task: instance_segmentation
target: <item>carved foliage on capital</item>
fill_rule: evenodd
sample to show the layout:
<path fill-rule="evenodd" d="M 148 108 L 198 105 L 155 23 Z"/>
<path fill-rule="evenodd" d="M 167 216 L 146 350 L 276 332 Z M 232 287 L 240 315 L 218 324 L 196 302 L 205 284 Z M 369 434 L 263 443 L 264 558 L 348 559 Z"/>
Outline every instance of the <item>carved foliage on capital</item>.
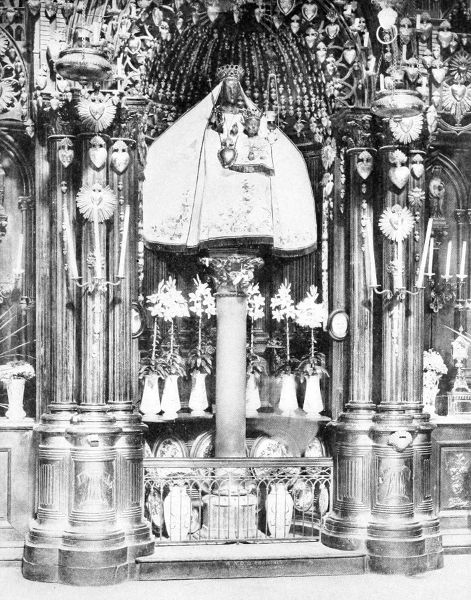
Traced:
<path fill-rule="evenodd" d="M 219 293 L 223 292 L 236 295 L 244 295 L 247 289 L 254 277 L 254 270 L 262 266 L 263 262 L 261 258 L 243 255 L 228 255 L 226 256 L 217 256 L 206 258 L 202 258 L 201 261 L 204 265 L 210 268 Z"/>
<path fill-rule="evenodd" d="M 372 148 L 376 147 L 377 143 L 376 135 L 373 126 L 373 119 L 371 114 L 355 114 L 349 113 L 342 116 L 341 120 L 336 123 L 339 134 L 342 144 L 348 148 Z"/>

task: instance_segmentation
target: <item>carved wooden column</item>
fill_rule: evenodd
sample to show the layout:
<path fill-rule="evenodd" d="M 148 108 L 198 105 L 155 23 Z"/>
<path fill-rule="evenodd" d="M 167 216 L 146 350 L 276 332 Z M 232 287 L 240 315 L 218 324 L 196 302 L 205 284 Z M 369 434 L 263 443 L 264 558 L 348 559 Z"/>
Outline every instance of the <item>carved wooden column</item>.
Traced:
<path fill-rule="evenodd" d="M 354 130 L 347 130 L 345 136 L 349 146 L 346 157 L 346 180 L 345 207 L 347 211 L 350 231 L 348 252 L 350 256 L 347 286 L 350 290 L 349 314 L 350 318 L 349 355 L 350 364 L 349 395 L 346 409 L 332 425 L 335 435 L 333 503 L 332 512 L 327 516 L 321 536 L 322 543 L 330 547 L 353 550 L 365 548 L 366 529 L 370 513 L 370 489 L 371 443 L 369 436 L 374 408 L 372 400 L 373 386 L 373 293 L 370 286 L 371 264 L 370 248 L 367 242 L 368 226 L 373 217 L 373 202 L 376 192 L 373 169 L 376 152 L 371 146 L 365 147 L 370 142 L 370 116 L 358 114 L 348 118 L 354 123 Z"/>
<path fill-rule="evenodd" d="M 39 440 L 38 461 L 37 517 L 32 523 L 26 538 L 23 563 L 23 573 L 26 578 L 43 581 L 58 581 L 58 550 L 68 515 L 68 498 L 67 493 L 70 470 L 70 444 L 64 433 L 76 408 L 77 357 L 76 342 L 77 295 L 68 260 L 65 231 L 68 226 L 73 237 L 75 229 L 75 194 L 72 162 L 74 158 L 73 138 L 60 135 L 53 135 L 48 138 L 48 155 L 46 156 L 41 145 L 37 143 L 37 187 L 38 193 L 36 214 L 37 258 L 38 297 L 37 302 L 38 327 L 37 338 L 37 370 L 41 396 L 48 399 L 47 411 L 36 428 Z"/>
<path fill-rule="evenodd" d="M 406 304 L 413 286 L 404 272 L 404 262 L 409 265 L 404 243 L 412 232 L 414 218 L 406 206 L 409 170 L 405 165 L 407 158 L 405 154 L 393 147 L 386 146 L 380 149 L 381 154 L 384 208 L 380 221 L 383 236 L 383 286 L 391 292 L 386 293 L 383 302 L 383 326 L 382 379 L 381 400 L 371 433 L 373 445 L 372 484 L 372 509 L 367 535 L 367 547 L 370 566 L 374 571 L 416 573 L 426 569 L 425 546 L 422 528 L 414 513 L 414 453 L 413 444 L 416 428 L 412 414 L 406 413 L 406 382 L 404 375 L 408 352 L 405 326 Z"/>

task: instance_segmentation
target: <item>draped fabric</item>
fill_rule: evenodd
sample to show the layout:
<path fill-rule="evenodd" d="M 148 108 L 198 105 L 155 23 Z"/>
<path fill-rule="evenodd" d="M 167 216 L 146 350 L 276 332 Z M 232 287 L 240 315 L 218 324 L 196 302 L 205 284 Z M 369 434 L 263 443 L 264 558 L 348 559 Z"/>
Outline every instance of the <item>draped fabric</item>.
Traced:
<path fill-rule="evenodd" d="M 218 133 L 209 123 L 223 84 L 219 84 L 211 93 L 154 141 L 149 150 L 143 189 L 143 232 L 146 243 L 162 249 L 179 251 L 226 246 L 267 245 L 276 253 L 296 255 L 312 250 L 316 243 L 316 219 L 313 193 L 304 159 L 294 144 L 279 129 L 269 132 L 266 118 L 262 116 L 258 135 L 249 138 L 243 130 L 242 114 L 225 112 L 222 133 Z M 229 166 L 224 167 L 220 153 L 223 141 L 230 131 L 239 131 Z M 242 93 L 246 108 L 256 110 L 255 105 Z"/>

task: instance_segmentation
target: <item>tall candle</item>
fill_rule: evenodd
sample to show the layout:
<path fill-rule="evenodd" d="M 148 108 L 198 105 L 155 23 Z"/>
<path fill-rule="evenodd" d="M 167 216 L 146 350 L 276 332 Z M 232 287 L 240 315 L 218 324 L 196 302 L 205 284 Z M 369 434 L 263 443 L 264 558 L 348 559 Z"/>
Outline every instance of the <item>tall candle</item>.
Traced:
<path fill-rule="evenodd" d="M 384 74 L 380 74 L 380 90 L 383 91 L 384 91 L 385 87 L 385 81 Z"/>
<path fill-rule="evenodd" d="M 64 228 L 66 240 L 67 252 L 67 256 L 69 271 L 70 275 L 72 279 L 78 279 L 78 273 L 76 260 L 75 249 L 72 237 L 68 212 L 67 206 L 64 202 L 63 209 L 63 216 Z"/>
<path fill-rule="evenodd" d="M 395 275 L 393 278 L 393 282 L 394 290 L 399 290 L 404 288 L 403 281 L 403 242 L 398 240 L 397 255 L 397 267 L 395 271 Z"/>
<path fill-rule="evenodd" d="M 129 224 L 130 210 L 130 206 L 126 204 L 124 216 L 123 233 L 121 245 L 121 250 L 119 262 L 118 274 L 118 278 L 124 278 L 125 274 L 125 265 L 126 249 L 128 236 Z"/>
<path fill-rule="evenodd" d="M 19 238 L 19 242 L 16 268 L 15 272 L 18 277 L 22 274 L 23 270 L 23 255 L 24 235 L 20 234 Z"/>
<path fill-rule="evenodd" d="M 416 16 L 416 29 L 420 29 L 421 27 L 421 16 L 422 15 L 418 14 Z"/>
<path fill-rule="evenodd" d="M 445 278 L 447 281 L 450 277 L 451 258 L 452 246 L 452 242 L 451 239 L 448 243 L 447 248 L 446 263 L 445 274 Z"/>
<path fill-rule="evenodd" d="M 432 276 L 433 272 L 433 268 L 434 248 L 434 239 L 432 236 L 430 239 L 429 249 L 428 260 L 428 270 L 427 274 L 429 277 Z"/>
<path fill-rule="evenodd" d="M 369 42 L 369 33 L 367 30 L 364 34 L 363 42 L 363 46 L 364 48 L 368 48 Z"/>
<path fill-rule="evenodd" d="M 378 286 L 377 281 L 375 260 L 374 249 L 373 230 L 372 223 L 370 219 L 368 219 L 367 232 L 368 249 L 370 270 L 370 287 L 376 288 Z"/>
<path fill-rule="evenodd" d="M 423 281 L 425 270 L 427 256 L 427 252 L 429 249 L 431 233 L 432 233 L 433 219 L 434 218 L 430 218 L 428 222 L 425 239 L 420 262 L 419 271 L 416 282 L 416 287 L 419 288 L 423 286 Z"/>
<path fill-rule="evenodd" d="M 94 229 L 95 256 L 95 277 L 101 280 L 102 276 L 102 262 L 100 242 L 99 223 L 98 219 L 97 210 L 95 210 L 93 219 Z"/>
<path fill-rule="evenodd" d="M 458 276 L 460 279 L 464 279 L 466 275 L 465 273 L 466 255 L 467 242 L 463 240 L 462 247 L 461 259 L 460 268 L 460 272 Z"/>
<path fill-rule="evenodd" d="M 402 60 L 405 61 L 407 60 L 407 48 L 406 44 L 403 44 L 402 49 Z"/>

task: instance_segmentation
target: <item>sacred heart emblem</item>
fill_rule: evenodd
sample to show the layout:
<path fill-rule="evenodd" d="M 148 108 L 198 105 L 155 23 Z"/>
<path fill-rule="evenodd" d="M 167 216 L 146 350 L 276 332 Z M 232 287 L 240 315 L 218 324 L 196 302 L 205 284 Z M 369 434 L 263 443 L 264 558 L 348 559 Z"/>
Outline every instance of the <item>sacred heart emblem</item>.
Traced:
<path fill-rule="evenodd" d="M 413 83 L 417 81 L 419 73 L 419 70 L 417 66 L 410 66 L 405 68 L 406 72 L 409 81 Z"/>
<path fill-rule="evenodd" d="M 368 151 L 364 150 L 358 155 L 356 168 L 359 175 L 365 181 L 371 174 L 373 170 L 373 157 Z"/>
<path fill-rule="evenodd" d="M 287 15 L 293 10 L 295 4 L 295 0 L 277 0 L 278 7 L 282 14 L 286 16 Z"/>
<path fill-rule="evenodd" d="M 450 90 L 454 98 L 457 102 L 461 102 L 465 96 L 466 94 L 467 89 L 465 85 L 461 83 L 455 83 L 451 86 Z"/>
<path fill-rule="evenodd" d="M 415 178 L 417 179 L 421 178 L 424 174 L 425 170 L 424 168 L 423 159 L 420 155 L 417 155 L 413 157 L 412 161 L 411 170 Z"/>
<path fill-rule="evenodd" d="M 110 160 L 113 170 L 120 175 L 125 172 L 129 164 L 130 160 L 130 156 L 128 150 L 127 144 L 122 140 L 118 140 L 113 144 L 112 149 L 111 160 Z"/>
<path fill-rule="evenodd" d="M 408 181 L 410 176 L 409 168 L 404 165 L 402 166 L 397 166 L 389 168 L 389 178 L 394 185 L 400 190 L 404 188 Z"/>
<path fill-rule="evenodd" d="M 90 147 L 88 152 L 90 160 L 93 166 L 98 170 L 102 169 L 106 163 L 107 157 L 107 153 L 105 141 L 99 136 L 94 136 L 90 142 Z"/>
<path fill-rule="evenodd" d="M 207 9 L 207 14 L 210 21 L 213 22 L 216 20 L 220 12 L 220 9 L 218 5 L 214 4 L 213 5 L 209 5 Z"/>
<path fill-rule="evenodd" d="M 41 0 L 28 0 L 27 5 L 31 14 L 36 17 L 39 13 L 41 5 Z"/>
<path fill-rule="evenodd" d="M 237 153 L 234 147 L 229 147 L 225 146 L 218 151 L 218 157 L 221 163 L 224 168 L 229 168 L 233 164 L 237 157 Z"/>
<path fill-rule="evenodd" d="M 99 132 L 110 126 L 116 114 L 116 105 L 114 105 L 112 98 L 108 97 L 101 93 L 94 93 L 89 97 L 82 97 L 77 104 L 77 111 L 83 123 L 95 132 Z"/>
<path fill-rule="evenodd" d="M 318 6 L 309 2 L 303 4 L 302 9 L 302 13 L 305 19 L 309 22 L 313 20 L 317 15 L 318 11 Z"/>
<path fill-rule="evenodd" d="M 440 85 L 444 80 L 446 76 L 447 70 L 444 66 L 440 68 L 432 68 L 431 72 L 434 79 L 437 84 Z"/>
<path fill-rule="evenodd" d="M 415 221 L 413 214 L 407 207 L 402 207 L 396 204 L 394 206 L 386 208 L 383 212 L 379 220 L 378 224 L 381 231 L 385 237 L 392 241 L 401 242 L 409 236 L 413 229 Z"/>
<path fill-rule="evenodd" d="M 73 144 L 70 138 L 65 138 L 59 143 L 58 150 L 58 158 L 63 167 L 66 168 L 71 164 L 74 158 L 74 153 Z"/>
<path fill-rule="evenodd" d="M 343 57 L 348 65 L 352 65 L 356 57 L 356 52 L 355 48 L 348 45 L 343 51 Z"/>
<path fill-rule="evenodd" d="M 330 40 L 331 39 L 332 40 L 336 38 L 340 30 L 340 28 L 338 24 L 334 23 L 326 26 L 325 30 Z"/>
<path fill-rule="evenodd" d="M 89 111 L 91 115 L 96 121 L 100 120 L 105 110 L 105 103 L 101 101 L 92 101 L 89 106 Z"/>

